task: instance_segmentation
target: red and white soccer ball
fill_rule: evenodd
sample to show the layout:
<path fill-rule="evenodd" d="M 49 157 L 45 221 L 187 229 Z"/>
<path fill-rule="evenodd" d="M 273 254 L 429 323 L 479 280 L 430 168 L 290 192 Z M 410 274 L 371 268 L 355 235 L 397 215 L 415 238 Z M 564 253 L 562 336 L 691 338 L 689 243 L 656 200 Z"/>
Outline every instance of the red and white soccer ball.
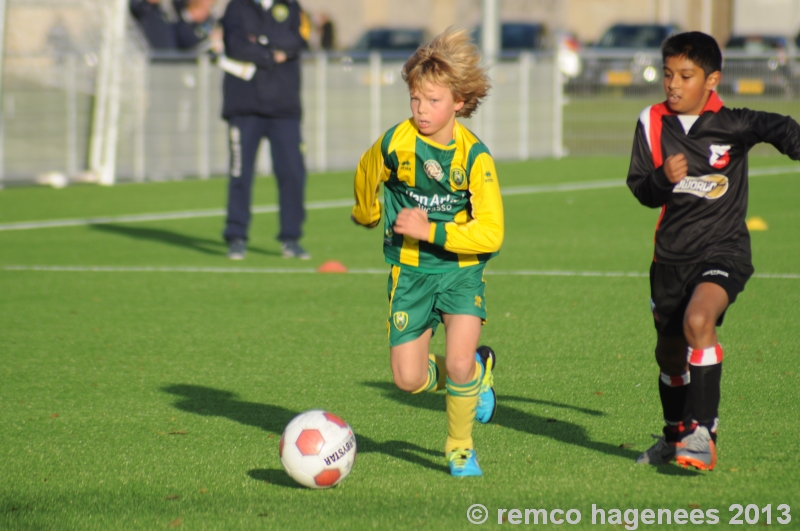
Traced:
<path fill-rule="evenodd" d="M 356 456 L 356 441 L 354 433 L 348 424 L 338 416 L 322 410 L 310 410 L 300 414 L 292 419 L 285 428 L 280 441 L 280 457 L 287 474 L 300 484 L 310 488 L 327 488 L 337 485 L 350 473 Z"/>

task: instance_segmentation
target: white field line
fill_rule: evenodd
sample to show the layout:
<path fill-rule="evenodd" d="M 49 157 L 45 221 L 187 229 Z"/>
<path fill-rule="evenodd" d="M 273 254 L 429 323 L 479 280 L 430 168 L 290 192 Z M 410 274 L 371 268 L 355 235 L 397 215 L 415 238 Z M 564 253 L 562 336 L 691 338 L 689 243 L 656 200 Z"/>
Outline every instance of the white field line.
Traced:
<path fill-rule="evenodd" d="M 253 268 L 231 267 L 157 266 L 55 266 L 33 265 L 9 265 L 0 267 L 1 271 L 54 272 L 100 272 L 123 273 L 147 273 L 151 272 L 172 273 L 238 274 L 313 274 L 318 272 L 312 268 Z M 512 270 L 508 271 L 488 270 L 484 274 L 494 276 L 534 276 L 557 277 L 611 277 L 644 278 L 649 277 L 649 273 L 643 272 L 611 272 L 589 271 L 547 270 Z M 757 273 L 753 277 L 767 279 L 785 279 L 800 280 L 800 274 L 787 273 L 789 274 Z M 347 274 L 366 275 L 388 275 L 388 266 L 384 269 L 350 269 Z"/>
<path fill-rule="evenodd" d="M 52 220 L 14 223 L 0 224 L 0 231 L 5 231 L 63 227 L 118 223 L 126 223 L 211 217 L 220 217 L 226 214 L 225 209 L 210 209 L 204 210 L 156 213 L 74 219 Z M 313 210 L 335 208 L 353 205 L 353 200 L 343 200 L 338 200 L 314 202 L 306 204 L 306 210 Z M 271 213 L 278 212 L 278 205 L 264 205 L 252 207 L 252 214 Z"/>
<path fill-rule="evenodd" d="M 111 216 L 75 219 L 49 220 L 0 224 L 0 231 L 26 230 L 117 223 L 128 223 L 210 217 L 220 217 L 226 214 L 225 209 L 202 210 Z M 507 196 L 554 192 L 561 192 L 621 187 L 625 186 L 625 182 L 620 180 L 608 180 L 565 183 L 558 184 L 509 187 L 502 190 L 502 195 Z M 750 170 L 749 177 L 784 174 L 800 173 L 800 165 L 759 168 Z M 335 200 L 311 202 L 306 204 L 306 210 L 317 210 L 334 208 L 349 207 L 353 204 L 352 198 Z M 273 213 L 278 212 L 278 205 L 252 206 L 252 214 Z"/>

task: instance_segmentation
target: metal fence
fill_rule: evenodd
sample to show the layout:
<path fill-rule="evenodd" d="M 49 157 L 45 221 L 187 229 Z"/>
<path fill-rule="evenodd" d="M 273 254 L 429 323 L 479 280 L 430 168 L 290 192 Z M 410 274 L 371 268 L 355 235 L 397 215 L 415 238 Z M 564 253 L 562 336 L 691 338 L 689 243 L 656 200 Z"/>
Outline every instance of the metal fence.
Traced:
<path fill-rule="evenodd" d="M 407 88 L 400 75 L 403 60 L 386 59 L 377 54 L 356 58 L 350 56 L 318 54 L 303 59 L 303 131 L 307 166 L 313 171 L 354 169 L 361 154 L 387 129 L 410 116 Z M 227 124 L 220 118 L 222 74 L 205 55 L 193 62 L 159 61 L 150 64 L 144 127 L 144 150 L 137 165 L 146 168 L 146 177 L 153 179 L 176 178 L 195 176 L 202 178 L 227 172 Z M 557 97 L 561 94 L 560 79 L 554 69 L 552 55 L 537 56 L 524 54 L 511 61 L 501 61 L 492 69 L 493 95 L 473 118 L 463 122 L 483 139 L 500 160 L 560 155 L 560 139 Z M 118 169 L 121 178 L 137 175 L 132 170 L 135 159 L 122 155 Z M 260 173 L 271 173 L 269 150 L 261 148 L 259 167 Z"/>
<path fill-rule="evenodd" d="M 569 155 L 629 155 L 636 120 L 642 108 L 663 100 L 660 57 L 653 54 L 599 54 L 589 51 L 581 54 L 582 74 L 567 81 L 560 73 L 553 54 L 522 54 L 501 59 L 491 70 L 493 92 L 472 120 L 464 121 L 488 146 L 498 161 Z M 222 74 L 208 55 L 165 58 L 128 67 L 117 125 L 116 178 L 122 180 L 201 178 L 226 174 L 228 162 L 227 125 L 220 117 Z M 65 54 L 5 62 L 0 127 L 0 184 L 43 182 L 42 176 L 63 175 L 76 181 L 88 176 L 97 68 L 85 56 Z M 360 57 L 318 54 L 303 57 L 303 127 L 307 164 L 310 171 L 353 170 L 361 154 L 389 127 L 409 117 L 407 88 L 399 75 L 403 60 L 372 55 Z M 728 55 L 719 92 L 727 104 L 799 116 L 800 79 L 792 57 Z M 259 173 L 271 173 L 269 149 L 260 149 Z M 772 147 L 758 147 L 753 153 L 776 154 Z"/>
<path fill-rule="evenodd" d="M 127 85 L 119 117 L 116 174 L 118 180 L 201 178 L 226 173 L 228 161 L 227 124 L 220 118 L 222 74 L 207 54 L 196 57 L 170 56 L 152 60 L 138 80 Z M 410 116 L 407 88 L 400 75 L 403 59 L 382 58 L 378 53 L 360 57 L 320 54 L 303 57 L 303 128 L 307 166 L 313 171 L 354 169 L 361 154 L 388 128 Z M 69 88 L 80 82 L 87 83 L 93 74 L 82 59 L 69 58 L 58 63 L 43 57 L 38 68 L 47 68 L 61 83 L 46 88 L 11 82 L 4 86 L 3 97 L 7 112 L 2 115 L 6 132 L 2 179 L 7 183 L 36 180 L 56 172 L 79 178 L 89 168 L 86 158 L 93 94 Z M 487 143 L 497 159 L 526 159 L 532 157 L 561 156 L 560 110 L 561 82 L 551 54 L 524 54 L 498 62 L 491 70 L 493 93 L 473 118 L 463 122 Z M 261 149 L 258 168 L 261 173 L 271 173 L 268 149 Z"/>

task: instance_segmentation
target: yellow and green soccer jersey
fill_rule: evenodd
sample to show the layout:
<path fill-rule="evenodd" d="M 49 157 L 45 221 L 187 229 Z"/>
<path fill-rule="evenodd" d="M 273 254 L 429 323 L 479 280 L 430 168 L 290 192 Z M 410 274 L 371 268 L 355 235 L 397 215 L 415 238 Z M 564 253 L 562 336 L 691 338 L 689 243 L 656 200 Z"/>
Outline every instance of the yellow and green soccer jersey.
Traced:
<path fill-rule="evenodd" d="M 381 219 L 381 206 L 378 200 L 379 183 L 384 183 L 384 254 L 388 263 L 429 273 L 438 273 L 485 262 L 499 251 L 504 237 L 504 221 L 502 201 L 494 162 L 486 147 L 467 129 L 456 122 L 454 129 L 454 140 L 447 146 L 439 145 L 421 134 L 410 119 L 388 130 L 361 158 L 355 177 L 355 205 L 351 213 L 358 224 L 374 227 Z M 400 209 L 418 207 L 426 210 L 432 225 L 427 242 L 392 232 L 394 224 Z"/>

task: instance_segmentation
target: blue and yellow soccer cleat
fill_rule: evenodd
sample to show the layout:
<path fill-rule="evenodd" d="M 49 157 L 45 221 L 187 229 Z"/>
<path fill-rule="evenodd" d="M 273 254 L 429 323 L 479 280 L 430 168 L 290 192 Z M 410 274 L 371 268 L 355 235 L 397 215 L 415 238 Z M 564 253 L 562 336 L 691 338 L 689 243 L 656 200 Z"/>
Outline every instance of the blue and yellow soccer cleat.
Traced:
<path fill-rule="evenodd" d="M 462 449 L 458 448 L 448 453 L 447 460 L 450 470 L 452 476 L 459 477 L 483 476 L 482 470 L 478 464 L 476 454 L 474 449 Z"/>
<path fill-rule="evenodd" d="M 496 356 L 493 350 L 487 346 L 479 346 L 476 353 L 476 358 L 483 368 L 483 373 L 481 377 L 477 408 L 476 409 L 476 420 L 481 423 L 485 424 L 491 422 L 494 417 L 497 407 L 496 395 L 493 386 L 493 370 L 496 364 Z"/>

